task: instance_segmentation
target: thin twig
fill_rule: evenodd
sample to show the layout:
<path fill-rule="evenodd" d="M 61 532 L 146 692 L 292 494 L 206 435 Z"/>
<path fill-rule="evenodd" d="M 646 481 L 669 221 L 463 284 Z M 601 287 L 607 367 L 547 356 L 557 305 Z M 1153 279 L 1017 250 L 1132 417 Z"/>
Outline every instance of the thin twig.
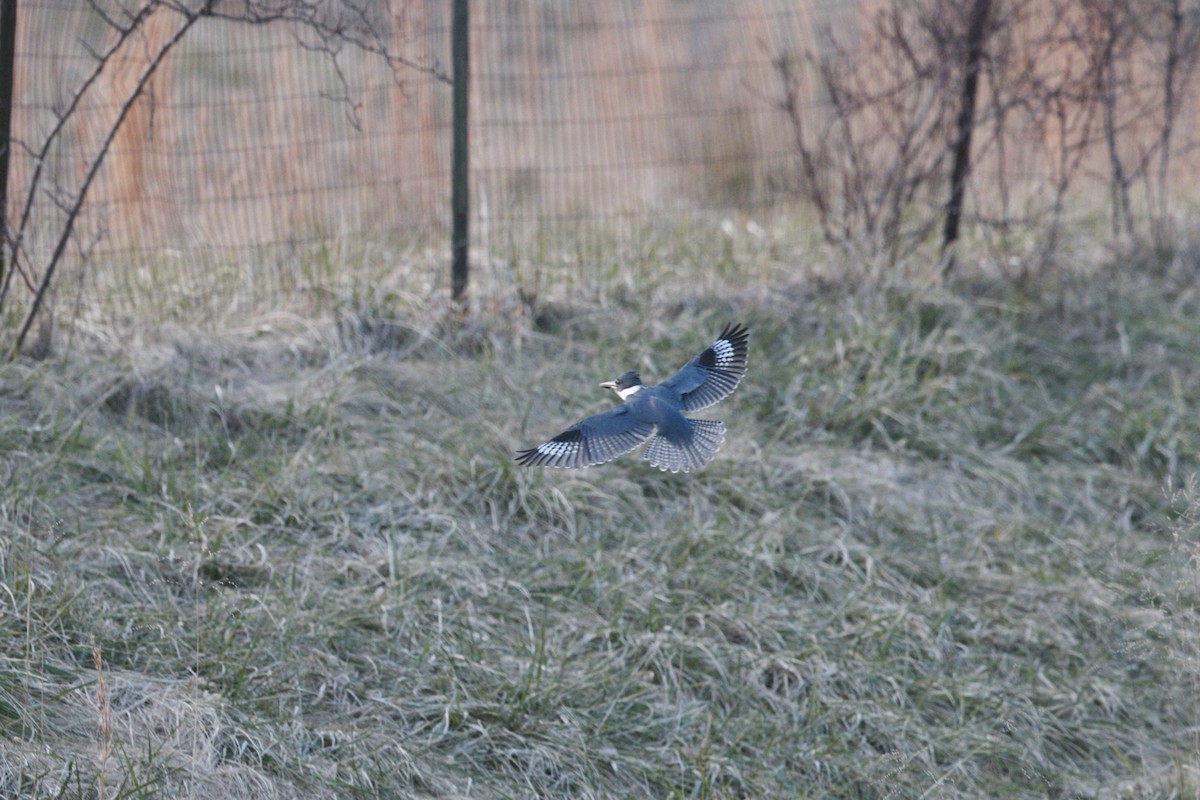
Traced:
<path fill-rule="evenodd" d="M 136 32 L 142 23 L 156 7 L 156 3 L 149 3 L 132 16 L 128 27 L 117 27 L 119 34 L 117 39 L 103 55 L 92 72 L 79 87 L 44 140 L 41 148 L 34 158 L 34 167 L 26 193 L 25 202 L 20 221 L 11 242 L 12 266 L 0 288 L 0 310 L 2 310 L 10 290 L 13 272 L 20 270 L 24 274 L 20 261 L 24 236 L 29 224 L 42 175 L 43 169 L 48 160 L 50 151 L 68 123 L 74 116 L 81 100 L 99 78 L 112 56 L 122 48 L 128 38 Z"/>
<path fill-rule="evenodd" d="M 127 116 L 144 91 L 146 86 L 170 51 L 180 41 L 195 22 L 205 14 L 207 5 L 199 11 L 186 13 L 183 24 L 170 39 L 166 41 L 146 66 L 135 87 L 121 107 L 117 117 L 102 144 L 74 198 L 59 236 L 58 241 L 33 298 L 33 302 L 9 351 L 8 357 L 10 361 L 16 358 L 48 292 L 53 276 L 70 239 L 74 226 L 92 183 L 99 171 L 110 148 Z"/>

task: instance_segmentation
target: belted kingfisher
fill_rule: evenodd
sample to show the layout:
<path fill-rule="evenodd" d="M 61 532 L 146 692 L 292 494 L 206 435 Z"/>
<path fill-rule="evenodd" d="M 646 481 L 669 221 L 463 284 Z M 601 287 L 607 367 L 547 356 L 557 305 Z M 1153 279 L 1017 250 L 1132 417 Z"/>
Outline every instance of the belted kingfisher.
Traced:
<path fill-rule="evenodd" d="M 575 468 L 605 463 L 632 450 L 649 439 L 643 458 L 661 470 L 675 472 L 698 469 L 711 460 L 724 440 L 726 430 L 722 421 L 689 419 L 683 414 L 706 408 L 722 400 L 735 390 L 746 371 L 749 332 L 743 324 L 727 325 L 713 343 L 670 378 L 655 386 L 644 386 L 636 371 L 627 371 L 614 381 L 601 382 L 600 387 L 613 389 L 624 402 L 619 406 L 584 419 L 548 441 L 517 453 L 516 460 L 520 465 Z"/>

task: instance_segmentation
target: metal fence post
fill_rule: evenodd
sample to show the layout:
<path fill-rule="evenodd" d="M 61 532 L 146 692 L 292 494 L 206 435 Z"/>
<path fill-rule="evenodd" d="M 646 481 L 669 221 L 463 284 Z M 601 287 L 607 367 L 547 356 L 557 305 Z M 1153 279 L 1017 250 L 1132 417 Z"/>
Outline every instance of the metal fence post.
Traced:
<path fill-rule="evenodd" d="M 7 221 L 7 194 L 11 148 L 11 119 L 12 115 L 17 7 L 17 0 L 0 0 L 0 285 L 4 284 L 7 262 L 4 248 L 9 240 Z"/>
<path fill-rule="evenodd" d="M 468 123 L 469 101 L 469 61 L 468 0 L 454 0 L 452 22 L 453 114 L 452 185 L 451 195 L 452 217 L 452 232 L 451 236 L 452 258 L 451 289 L 452 302 L 461 310 L 467 310 L 469 227 L 469 130 Z"/>
<path fill-rule="evenodd" d="M 951 271 L 955 265 L 954 254 L 948 250 L 958 238 L 966 178 L 969 169 L 971 138 L 975 120 L 974 113 L 980 63 L 982 59 L 987 20 L 992 0 L 974 0 L 968 26 L 966 47 L 965 70 L 956 129 L 950 196 L 947 206 L 942 248 L 946 271 Z"/>

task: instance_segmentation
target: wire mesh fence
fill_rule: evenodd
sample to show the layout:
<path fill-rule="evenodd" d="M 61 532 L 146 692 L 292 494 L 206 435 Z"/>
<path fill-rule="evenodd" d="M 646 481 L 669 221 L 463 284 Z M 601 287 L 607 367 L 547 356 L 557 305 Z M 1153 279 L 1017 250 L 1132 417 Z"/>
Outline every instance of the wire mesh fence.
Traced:
<path fill-rule="evenodd" d="M 447 232 L 450 165 L 449 4 L 425 1 L 382 18 L 392 49 L 418 68 L 392 65 L 361 49 L 318 41 L 293 25 L 247 25 L 235 20 L 202 20 L 161 67 L 116 137 L 78 224 L 77 255 L 108 261 L 154 258 L 156 253 L 260 255 L 328 245 L 334 239 L 438 244 Z M 617 218 L 666 218 L 705 210 L 766 208 L 795 188 L 787 128 L 769 94 L 773 58 L 808 41 L 812 29 L 839 16 L 839 5 L 760 0 L 727 8 L 719 4 L 482 2 L 472 10 L 472 194 L 476 201 L 476 238 L 508 239 L 515 226 L 524 231 Z M 14 161 L 14 185 L 28 185 L 33 145 L 55 126 L 114 35 L 94 5 L 63 0 L 25 0 L 20 7 L 14 139 L 26 145 Z M 63 192 L 75 184 L 148 58 L 179 22 L 165 9 L 151 15 L 79 103 L 44 168 Z M 54 234 L 55 193 L 37 197 L 29 247 L 44 250 Z"/>
<path fill-rule="evenodd" d="M 905 4 L 824 0 L 750 0 L 736 4 L 655 0 L 604 3 L 479 0 L 471 9 L 473 245 L 483 258 L 520 253 L 558 233 L 740 214 L 759 215 L 828 201 L 831 214 L 876 190 L 859 171 L 868 163 L 886 181 L 928 154 L 919 186 L 878 186 L 934 210 L 942 203 L 950 108 L 935 105 L 956 89 L 950 66 L 933 79 L 880 44 L 939 43 L 939 26 L 954 29 L 953 10 L 967 3 L 916 3 L 947 18 L 929 17 L 924 41 L 890 17 Z M 448 251 L 451 115 L 449 2 L 426 0 L 412 3 L 323 4 L 357 11 L 339 31 L 369 30 L 373 47 L 292 21 L 252 24 L 240 18 L 203 17 L 163 62 L 123 121 L 78 218 L 68 255 L 74 264 L 100 264 L 131 281 L 145 280 L 164 259 L 210 266 L 172 284 L 180 292 L 202 292 L 214 279 L 211 264 L 271 292 L 305 281 L 301 266 L 333 248 L 360 248 L 372 259 L 403 251 L 422 264 L 429 283 L 445 285 Z M 1076 74 L 1101 97 L 1103 69 L 1087 62 L 1078 32 L 1099 25 L 1084 5 L 1058 0 L 1045 6 L 1013 0 L 994 34 L 980 109 L 980 140 L 967 194 L 973 218 L 1001 228 L 1062 204 L 1064 170 L 1084 176 L 1070 185 L 1077 199 L 1121 187 L 1110 175 L 1118 156 L 1146 177 L 1163 124 L 1133 89 L 1151 90 L 1162 71 L 1144 66 L 1163 37 L 1146 24 L 1149 52 L 1129 61 L 1146 79 L 1120 83 L 1119 103 L 1091 106 L 1064 91 L 1004 95 L 1025 72 Z M 163 2 L 136 25 L 125 24 L 131 9 L 110 1 L 22 0 L 18 27 L 12 184 L 20 191 L 42 169 L 44 182 L 25 209 L 19 191 L 9 192 L 9 220 L 25 218 L 23 281 L 36 284 L 37 256 L 51 251 L 70 197 L 151 58 L 179 28 L 181 13 Z M 1186 193 L 1197 153 L 1182 90 L 1174 126 L 1191 138 L 1177 143 L 1170 182 Z M 879 103 L 864 127 L 839 93 L 848 85 L 858 90 L 857 101 Z M 1013 55 L 1038 37 L 1051 63 L 1026 65 Z M 909 133 L 925 142 L 905 153 L 885 148 Z M 56 127 L 63 129 L 50 148 L 38 149 Z M 838 68 L 859 82 L 836 82 Z M 821 162 L 806 172 L 805 155 Z M 825 180 L 825 198 L 813 192 Z"/>

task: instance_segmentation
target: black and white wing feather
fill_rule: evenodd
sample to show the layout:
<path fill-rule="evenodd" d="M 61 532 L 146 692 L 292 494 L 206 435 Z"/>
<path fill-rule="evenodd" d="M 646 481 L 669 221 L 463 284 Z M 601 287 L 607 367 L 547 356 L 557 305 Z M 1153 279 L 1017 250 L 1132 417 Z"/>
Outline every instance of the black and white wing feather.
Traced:
<path fill-rule="evenodd" d="M 516 462 L 525 466 L 577 468 L 605 463 L 636 448 L 656 431 L 653 422 L 637 419 L 628 406 L 622 405 L 589 417 L 571 426 L 553 438 L 527 450 L 517 451 Z"/>
<path fill-rule="evenodd" d="M 722 400 L 735 390 L 746 371 L 749 331 L 743 324 L 726 325 L 717 340 L 662 384 L 679 392 L 682 399 L 682 411 L 693 412 L 710 406 Z"/>

